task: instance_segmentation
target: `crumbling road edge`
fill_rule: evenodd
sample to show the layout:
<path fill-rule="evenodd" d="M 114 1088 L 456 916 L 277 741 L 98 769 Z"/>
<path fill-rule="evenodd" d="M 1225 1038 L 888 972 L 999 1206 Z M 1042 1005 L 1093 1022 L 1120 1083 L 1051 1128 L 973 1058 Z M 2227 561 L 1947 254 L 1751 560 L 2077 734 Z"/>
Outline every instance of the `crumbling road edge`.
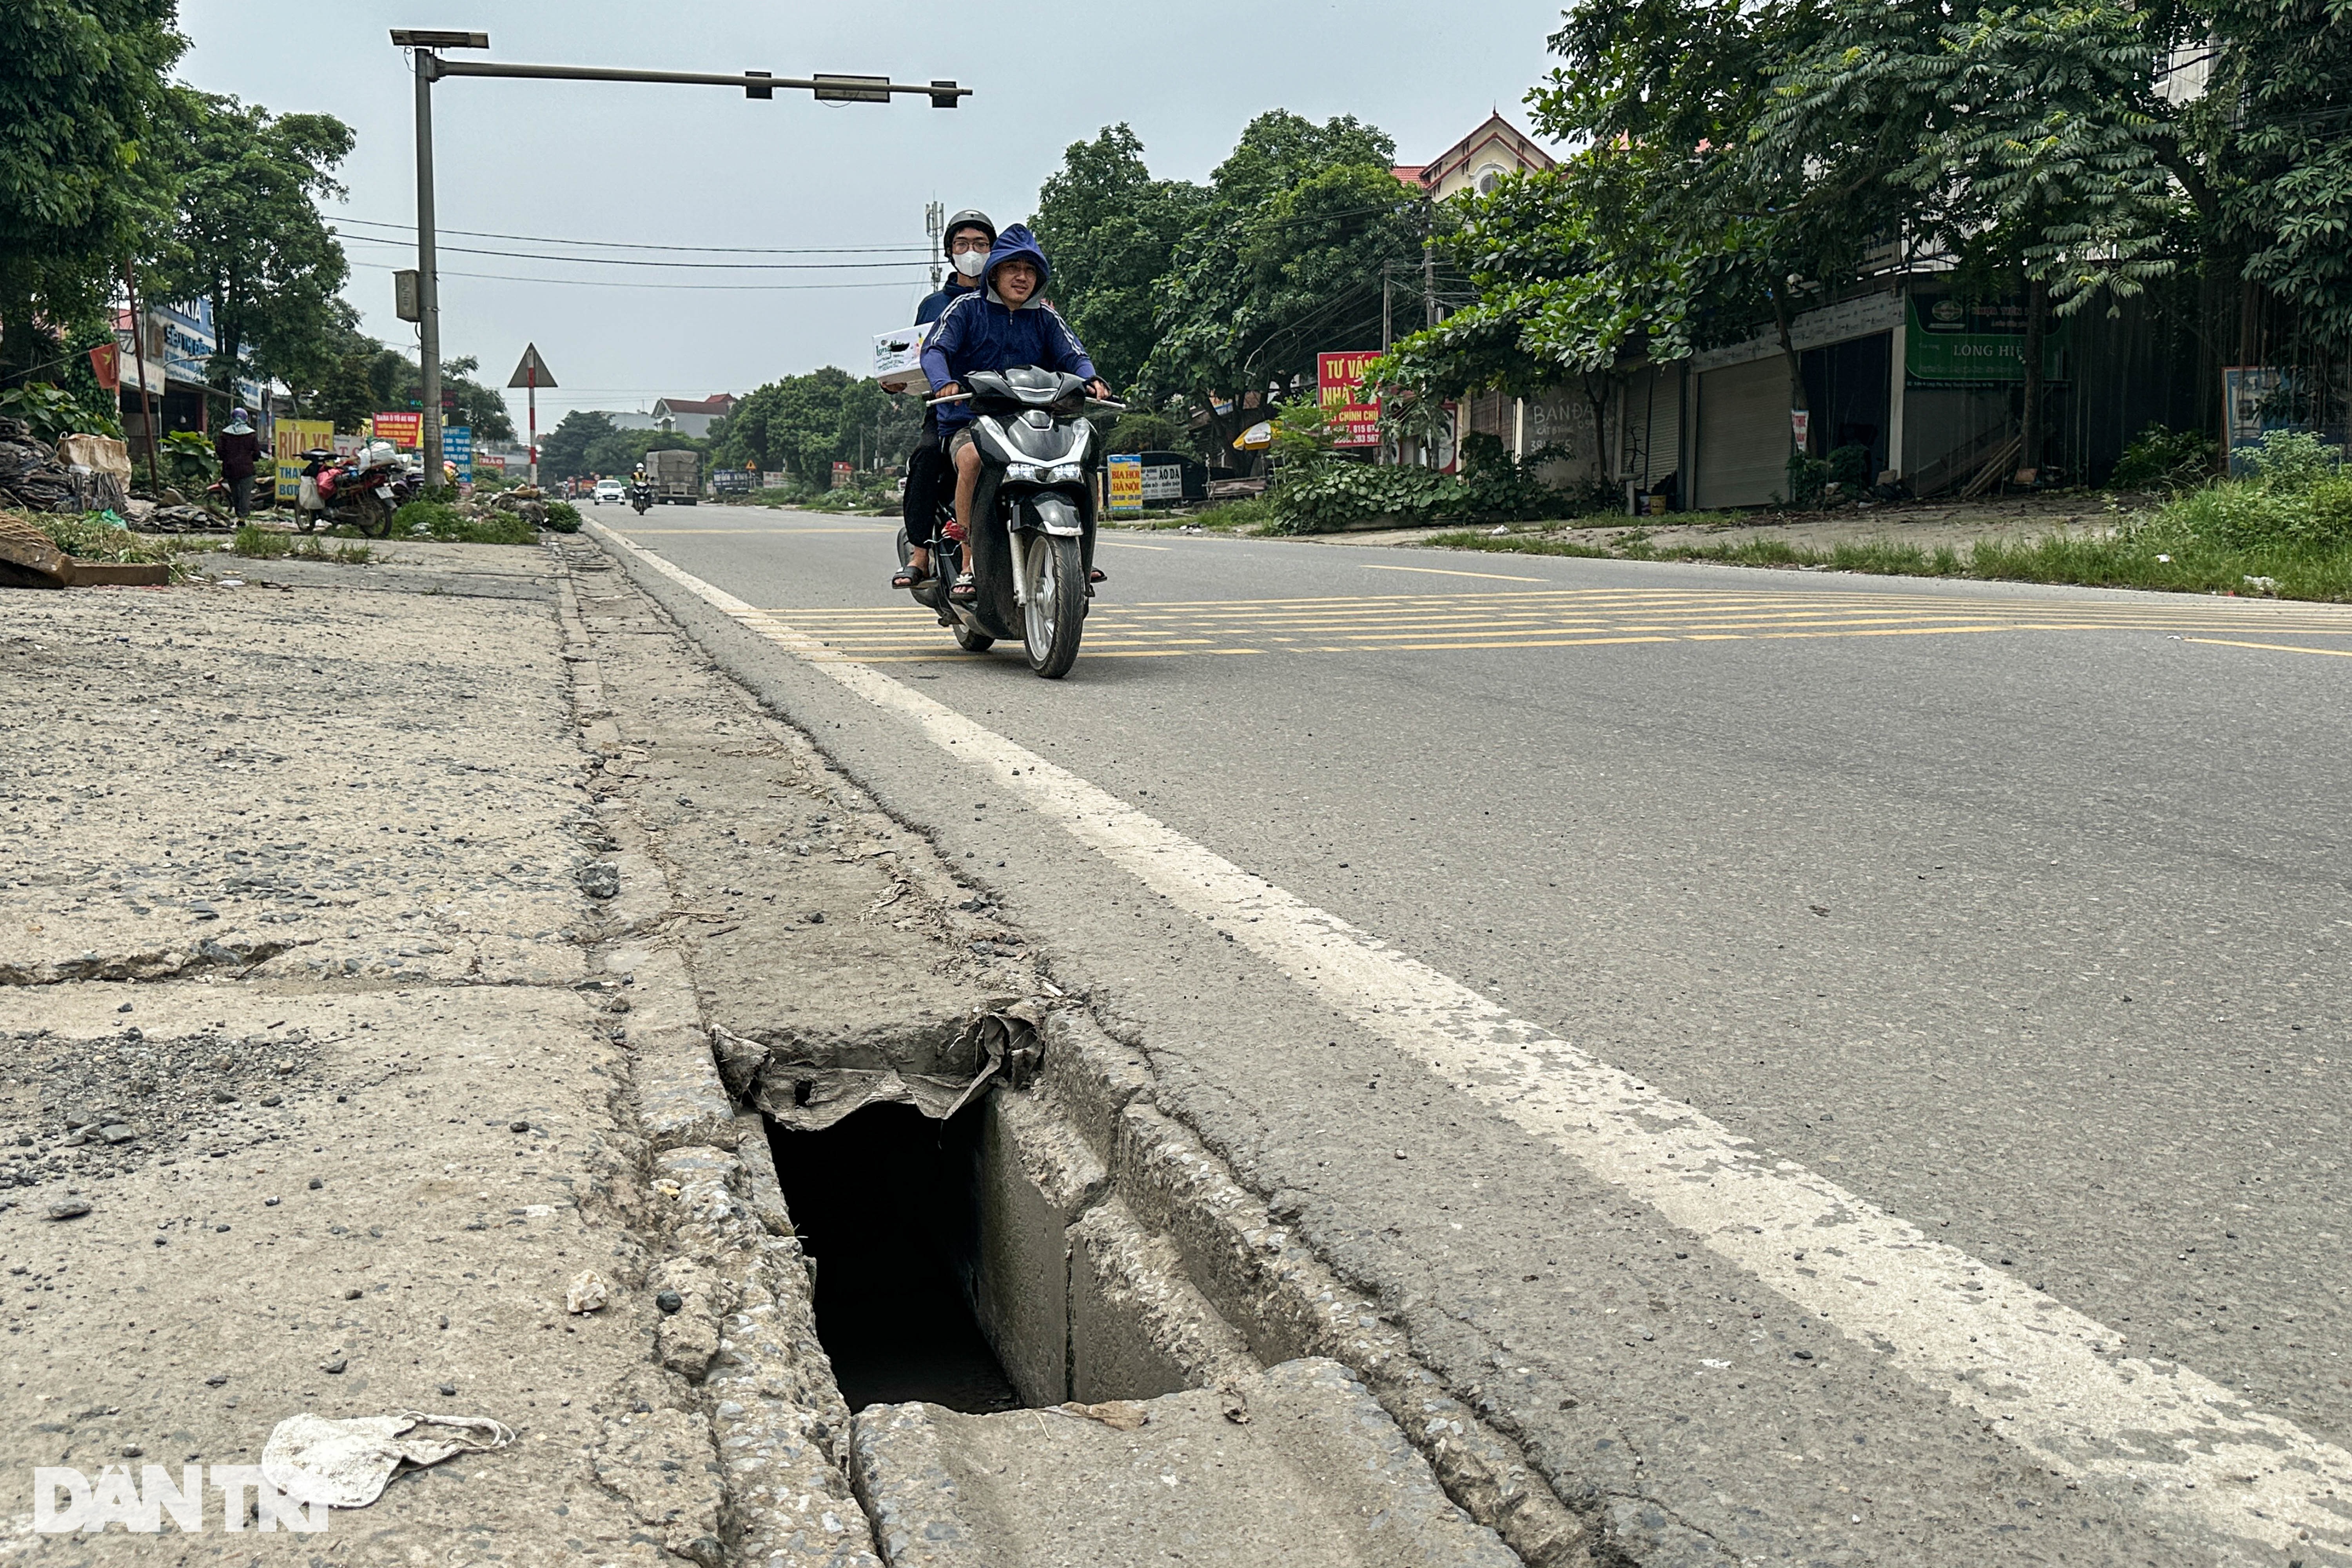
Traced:
<path fill-rule="evenodd" d="M 1494 1530 L 1531 1568 L 1570 1568 L 1622 1558 L 1607 1543 L 1606 1499 L 1591 1495 L 1571 1508 L 1517 1445 L 1454 1395 L 1413 1352 L 1410 1338 L 1269 1213 L 1266 1195 L 1247 1189 L 1190 1127 L 1156 1107 L 1150 1068 L 1139 1050 L 1119 1044 L 1075 1005 L 1057 1007 L 1051 1020 L 1044 1078 L 1110 1172 L 1110 1186 L 1148 1226 L 1175 1238 L 1192 1281 L 1266 1364 L 1303 1356 L 1328 1356 L 1361 1379 L 1428 1461 L 1446 1494 L 1475 1521 Z M 584 531 L 673 627 L 777 722 L 792 728 L 791 718 L 772 706 L 753 657 L 769 645 L 647 565 L 635 551 L 593 525 Z M 837 758 L 826 757 L 829 786 L 859 810 L 889 815 Z M 929 847 L 935 876 L 952 883 L 953 870 Z M 899 828 L 927 847 L 931 843 L 919 826 L 900 820 Z M 577 623 L 577 602 L 567 598 L 568 629 Z"/>
<path fill-rule="evenodd" d="M 773 1568 L 881 1568 L 869 1525 L 845 1473 L 851 1419 L 815 1332 L 809 1263 L 792 1227 L 757 1113 L 738 1119 L 720 1080 L 690 976 L 679 953 L 630 930 L 629 905 L 648 893 L 668 904 L 666 878 L 634 822 L 605 810 L 616 930 L 598 952 L 602 969 L 629 989 L 626 1033 L 638 1119 L 649 1150 L 651 1205 L 668 1251 L 650 1279 L 664 1314 L 653 1347 L 658 1363 L 697 1387 L 721 1468 L 726 1560 Z M 567 561 L 554 549 L 560 617 L 583 744 L 599 760 L 618 743 Z"/>

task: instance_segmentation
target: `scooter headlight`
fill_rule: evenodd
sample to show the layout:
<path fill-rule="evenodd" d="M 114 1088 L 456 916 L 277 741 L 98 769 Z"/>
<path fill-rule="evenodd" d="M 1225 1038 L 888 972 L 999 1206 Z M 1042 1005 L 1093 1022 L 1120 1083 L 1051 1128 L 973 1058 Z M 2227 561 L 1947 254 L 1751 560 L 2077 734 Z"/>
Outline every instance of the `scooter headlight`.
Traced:
<path fill-rule="evenodd" d="M 1043 469 L 1036 463 L 1008 463 L 1006 469 L 1006 479 L 1013 482 L 1037 483 L 1043 482 Z"/>
<path fill-rule="evenodd" d="M 1046 481 L 1057 485 L 1080 482 L 1083 477 L 1083 465 L 1076 462 L 1066 462 L 1053 466 L 1046 471 Z"/>

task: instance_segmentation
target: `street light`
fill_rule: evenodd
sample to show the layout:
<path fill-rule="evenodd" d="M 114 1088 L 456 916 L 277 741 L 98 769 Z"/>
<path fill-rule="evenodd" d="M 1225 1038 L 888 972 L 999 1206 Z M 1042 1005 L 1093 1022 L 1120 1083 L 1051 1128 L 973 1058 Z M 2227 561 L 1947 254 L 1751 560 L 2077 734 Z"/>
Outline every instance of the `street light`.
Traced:
<path fill-rule="evenodd" d="M 921 95 L 936 109 L 954 109 L 972 91 L 951 79 L 916 84 L 895 83 L 886 77 L 821 75 L 809 79 L 784 79 L 760 70 L 733 74 L 623 70 L 596 68 L 446 60 L 436 50 L 488 47 L 488 33 L 461 30 L 394 28 L 389 34 L 395 47 L 414 50 L 416 82 L 418 293 L 423 407 L 420 436 L 427 486 L 439 485 L 442 461 L 438 314 L 430 94 L 431 83 L 445 77 L 463 76 L 562 80 L 614 81 L 740 87 L 748 99 L 772 100 L 777 89 L 808 91 L 824 102 L 887 102 L 896 95 Z"/>

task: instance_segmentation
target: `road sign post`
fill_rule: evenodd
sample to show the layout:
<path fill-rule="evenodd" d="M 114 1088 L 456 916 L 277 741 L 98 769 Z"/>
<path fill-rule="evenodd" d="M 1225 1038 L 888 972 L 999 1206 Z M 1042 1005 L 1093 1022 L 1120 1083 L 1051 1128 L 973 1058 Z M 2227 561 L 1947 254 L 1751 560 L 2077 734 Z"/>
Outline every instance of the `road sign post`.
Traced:
<path fill-rule="evenodd" d="M 534 343 L 529 343 L 508 384 L 509 388 L 523 387 L 527 392 L 530 467 L 530 483 L 535 488 L 539 483 L 536 432 L 535 394 L 539 385 L 556 386 L 557 383 L 540 356 Z"/>

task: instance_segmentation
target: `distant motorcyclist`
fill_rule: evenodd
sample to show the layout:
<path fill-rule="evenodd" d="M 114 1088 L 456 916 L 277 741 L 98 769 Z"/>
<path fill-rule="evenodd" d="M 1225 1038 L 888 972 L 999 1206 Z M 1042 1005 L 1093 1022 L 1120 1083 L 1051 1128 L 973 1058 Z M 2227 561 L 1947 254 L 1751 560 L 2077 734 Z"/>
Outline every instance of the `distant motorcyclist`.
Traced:
<path fill-rule="evenodd" d="M 1081 342 L 1042 296 L 1051 266 L 1028 227 L 1016 224 L 1003 230 L 990 252 L 982 276 L 984 287 L 954 301 L 940 317 L 925 344 L 920 363 L 937 398 L 961 393 L 962 376 L 1026 364 L 1084 377 L 1094 398 L 1108 399 L 1109 394 Z M 969 427 L 973 416 L 967 404 L 943 403 L 933 409 L 955 472 L 955 521 L 949 531 L 961 549 L 957 574 L 950 596 L 961 604 L 975 599 L 968 538 L 982 458 Z"/>
<path fill-rule="evenodd" d="M 894 588 L 909 588 L 929 575 L 929 557 L 940 495 L 950 483 L 950 468 L 933 410 L 927 410 L 922 434 L 909 456 L 901 510 L 911 552 L 908 563 L 891 580 Z M 957 212 L 948 223 L 942 246 L 954 270 L 944 286 L 925 298 L 916 314 L 917 324 L 935 322 L 954 301 L 976 293 L 998 234 L 992 219 L 975 208 Z"/>

